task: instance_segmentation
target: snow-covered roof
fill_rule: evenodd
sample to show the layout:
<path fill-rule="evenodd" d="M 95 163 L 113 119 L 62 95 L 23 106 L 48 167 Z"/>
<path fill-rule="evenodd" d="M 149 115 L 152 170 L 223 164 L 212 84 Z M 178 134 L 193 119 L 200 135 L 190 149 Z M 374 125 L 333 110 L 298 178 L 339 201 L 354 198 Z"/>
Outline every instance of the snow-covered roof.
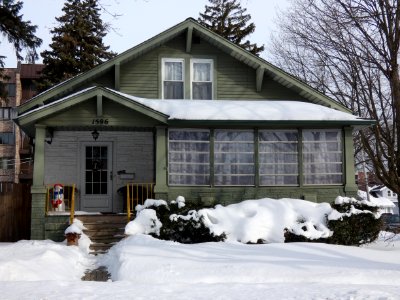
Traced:
<path fill-rule="evenodd" d="M 175 100 L 153 99 L 142 98 L 123 93 L 109 88 L 104 89 L 96 87 L 91 87 L 80 91 L 50 103 L 29 111 L 18 117 L 21 118 L 31 114 L 62 103 L 68 101 L 70 98 L 78 96 L 96 89 L 100 89 L 120 96 L 126 100 L 146 107 L 167 116 L 168 120 L 192 120 L 237 121 L 346 121 L 354 122 L 367 120 L 353 115 L 323 106 L 305 102 L 290 100 L 229 100 Z"/>
<path fill-rule="evenodd" d="M 246 100 L 244 101 L 234 100 L 170 100 L 150 99 L 140 98 L 120 92 L 109 89 L 109 90 L 117 93 L 124 97 L 141 104 L 166 115 L 168 115 L 170 120 L 227 120 L 244 121 L 248 120 L 259 121 L 283 120 L 292 121 L 305 120 L 318 121 L 355 121 L 361 119 L 353 115 L 319 105 L 304 102 L 288 100 Z"/>

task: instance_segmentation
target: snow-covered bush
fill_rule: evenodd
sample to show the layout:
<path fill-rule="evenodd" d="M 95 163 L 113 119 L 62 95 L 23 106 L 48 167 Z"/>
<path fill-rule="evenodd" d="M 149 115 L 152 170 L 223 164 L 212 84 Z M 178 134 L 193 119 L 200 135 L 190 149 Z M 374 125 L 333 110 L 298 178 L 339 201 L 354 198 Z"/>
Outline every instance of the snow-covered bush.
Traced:
<path fill-rule="evenodd" d="M 321 222 L 314 222 L 303 217 L 300 217 L 297 221 L 293 226 L 289 228 L 285 228 L 284 236 L 285 238 L 285 243 L 292 242 L 311 242 L 326 243 L 328 239 L 333 233 L 327 228 L 326 224 L 322 224 Z"/>
<path fill-rule="evenodd" d="M 339 196 L 335 200 L 330 213 L 326 215 L 326 225 L 333 234 L 326 236 L 316 234 L 322 229 L 306 220 L 299 220 L 296 226 L 285 229 L 285 242 L 319 242 L 344 245 L 359 245 L 372 242 L 377 239 L 382 225 L 379 210 L 379 206 L 365 200 L 357 200 L 353 198 Z"/>
<path fill-rule="evenodd" d="M 136 207 L 137 213 L 137 217 L 126 226 L 125 233 L 131 235 L 139 233 L 149 234 L 157 238 L 165 240 L 170 240 L 182 243 L 198 243 L 216 241 L 223 241 L 227 236 L 223 233 L 218 235 L 211 233 L 209 228 L 204 223 L 204 219 L 192 205 L 186 205 L 184 197 L 180 196 L 175 201 L 171 201 L 169 205 L 163 200 L 155 200 L 149 199 L 145 201 L 144 205 L 140 205 Z"/>
<path fill-rule="evenodd" d="M 337 197 L 334 204 L 332 204 L 333 211 L 327 216 L 327 224 L 329 229 L 333 231 L 333 235 L 327 241 L 332 244 L 349 245 L 359 245 L 372 242 L 377 239 L 382 226 L 382 222 L 379 211 L 379 206 L 364 200 L 357 200 L 353 198 L 343 197 Z"/>

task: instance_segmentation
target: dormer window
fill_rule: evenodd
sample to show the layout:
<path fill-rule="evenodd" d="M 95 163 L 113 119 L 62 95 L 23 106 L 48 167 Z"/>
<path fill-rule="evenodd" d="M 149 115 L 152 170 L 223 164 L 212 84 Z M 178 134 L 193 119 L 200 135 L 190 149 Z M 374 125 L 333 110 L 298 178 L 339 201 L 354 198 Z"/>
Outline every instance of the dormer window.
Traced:
<path fill-rule="evenodd" d="M 162 99 L 184 99 L 184 59 L 166 58 L 162 58 L 162 74 L 163 88 L 162 92 L 163 96 Z"/>
<path fill-rule="evenodd" d="M 213 76 L 213 61 L 210 59 L 191 59 L 191 98 L 197 100 L 199 99 L 206 100 L 212 99 L 213 91 L 213 86 L 212 82 Z"/>

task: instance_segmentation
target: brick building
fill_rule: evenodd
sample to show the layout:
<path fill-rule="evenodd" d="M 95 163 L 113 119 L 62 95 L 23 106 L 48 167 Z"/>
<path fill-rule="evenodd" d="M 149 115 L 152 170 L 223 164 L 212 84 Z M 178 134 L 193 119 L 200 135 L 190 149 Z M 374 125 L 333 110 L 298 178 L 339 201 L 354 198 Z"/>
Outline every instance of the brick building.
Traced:
<path fill-rule="evenodd" d="M 0 99 L 0 182 L 24 182 L 32 180 L 32 167 L 33 163 L 32 156 L 32 148 L 29 142 L 28 136 L 23 133 L 16 124 L 12 121 L 14 108 L 22 104 L 36 95 L 37 91 L 35 81 L 40 77 L 39 73 L 43 68 L 43 64 L 26 64 L 18 63 L 17 68 L 5 68 L 4 71 L 7 78 L 5 81 L 5 86 L 8 95 L 6 99 Z"/>

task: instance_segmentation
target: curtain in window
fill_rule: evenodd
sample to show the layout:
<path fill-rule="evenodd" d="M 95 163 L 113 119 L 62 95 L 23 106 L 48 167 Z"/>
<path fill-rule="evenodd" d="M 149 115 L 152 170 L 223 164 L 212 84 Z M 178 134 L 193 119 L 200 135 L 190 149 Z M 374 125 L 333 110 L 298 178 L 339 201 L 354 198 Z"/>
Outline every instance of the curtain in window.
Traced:
<path fill-rule="evenodd" d="M 210 185 L 210 132 L 207 130 L 179 130 L 173 129 L 169 131 L 168 171 L 169 185 Z"/>
<path fill-rule="evenodd" d="M 254 185 L 255 175 L 254 139 L 254 132 L 252 131 L 215 130 L 214 155 L 214 181 L 215 185 Z"/>
<path fill-rule="evenodd" d="M 184 99 L 183 82 L 183 62 L 177 61 L 164 61 L 164 72 L 163 76 L 164 80 L 164 99 Z"/>
<path fill-rule="evenodd" d="M 303 161 L 304 183 L 307 184 L 343 184 L 342 174 L 343 175 L 342 165 L 343 163 L 342 155 L 341 134 L 341 130 L 303 130 Z"/>
<path fill-rule="evenodd" d="M 298 177 L 298 135 L 297 131 L 275 131 L 259 130 L 259 175 L 260 185 L 298 185 L 299 182 Z"/>
<path fill-rule="evenodd" d="M 206 100 L 208 99 L 212 99 L 212 88 L 211 67 L 211 63 L 209 62 L 204 63 L 194 62 L 192 65 L 193 71 L 192 69 L 193 74 L 192 83 L 192 99 L 202 99 Z"/>

